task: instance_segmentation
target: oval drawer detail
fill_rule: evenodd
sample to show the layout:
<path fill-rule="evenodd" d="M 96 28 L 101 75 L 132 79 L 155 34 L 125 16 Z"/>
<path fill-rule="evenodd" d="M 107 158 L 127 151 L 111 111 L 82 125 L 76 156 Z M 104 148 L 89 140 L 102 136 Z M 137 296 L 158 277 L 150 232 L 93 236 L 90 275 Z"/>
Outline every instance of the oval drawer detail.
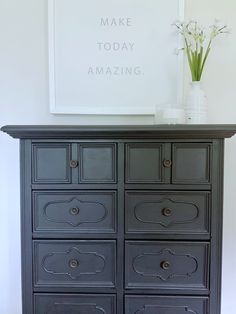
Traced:
<path fill-rule="evenodd" d="M 204 290 L 208 288 L 208 279 L 206 275 L 208 267 L 208 243 L 187 243 L 181 242 L 177 243 L 171 242 L 153 242 L 155 241 L 141 242 L 130 241 L 126 243 L 126 284 L 127 288 L 161 288 L 172 289 L 176 288 L 197 289 Z"/>
<path fill-rule="evenodd" d="M 48 231 L 76 232 L 76 233 L 80 232 L 87 233 L 91 232 L 104 233 L 114 233 L 116 228 L 116 191 L 88 192 L 71 192 L 61 191 L 59 192 L 34 192 L 33 196 L 34 202 L 34 230 L 38 232 Z"/>
<path fill-rule="evenodd" d="M 138 192 L 132 191 L 134 192 L 126 192 L 126 233 L 162 233 L 189 234 L 209 234 L 209 192 L 144 192 L 142 191 Z"/>
<path fill-rule="evenodd" d="M 125 304 L 126 304 L 126 314 L 208 314 L 208 298 L 202 297 L 171 297 L 163 296 L 165 297 L 157 296 L 127 296 Z"/>
<path fill-rule="evenodd" d="M 67 313 L 72 314 L 79 314 L 77 313 L 84 314 L 116 314 L 115 305 L 115 296 L 111 295 L 68 295 L 64 294 L 60 295 L 54 294 L 48 295 L 44 295 L 36 294 L 35 297 L 35 314 L 63 314 Z"/>
<path fill-rule="evenodd" d="M 53 241 L 35 241 L 34 245 L 35 269 L 35 286 L 50 285 L 89 286 L 96 286 L 113 287 L 115 284 L 116 261 L 115 250 L 115 241 L 91 241 L 66 241 L 55 242 Z"/>

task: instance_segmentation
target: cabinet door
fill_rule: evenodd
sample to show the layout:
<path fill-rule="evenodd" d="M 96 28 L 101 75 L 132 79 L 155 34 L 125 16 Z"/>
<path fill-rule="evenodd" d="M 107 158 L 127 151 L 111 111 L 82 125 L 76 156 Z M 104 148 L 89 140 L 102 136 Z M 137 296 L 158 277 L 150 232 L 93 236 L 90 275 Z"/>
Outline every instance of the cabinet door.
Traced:
<path fill-rule="evenodd" d="M 154 143 L 131 143 L 126 145 L 126 162 L 125 166 L 126 176 L 126 183 L 169 183 L 170 175 L 170 170 L 168 166 L 164 161 L 170 158 L 170 144 Z"/>
<path fill-rule="evenodd" d="M 32 179 L 33 183 L 47 183 L 52 184 L 63 183 L 71 183 L 71 170 L 70 166 L 71 152 L 71 145 L 64 143 L 39 143 L 33 145 L 32 150 L 32 155 L 33 153 L 32 160 L 33 170 L 32 174 L 33 178 Z"/>
<path fill-rule="evenodd" d="M 211 157 L 211 144 L 205 143 L 179 143 L 177 144 L 173 144 L 173 154 L 172 179 L 172 183 L 179 184 L 209 184 L 211 181 L 211 163 L 210 165 Z"/>
<path fill-rule="evenodd" d="M 80 183 L 116 183 L 116 144 L 96 143 L 87 143 L 85 144 L 79 144 L 79 162 L 80 166 L 79 171 L 79 179 Z"/>

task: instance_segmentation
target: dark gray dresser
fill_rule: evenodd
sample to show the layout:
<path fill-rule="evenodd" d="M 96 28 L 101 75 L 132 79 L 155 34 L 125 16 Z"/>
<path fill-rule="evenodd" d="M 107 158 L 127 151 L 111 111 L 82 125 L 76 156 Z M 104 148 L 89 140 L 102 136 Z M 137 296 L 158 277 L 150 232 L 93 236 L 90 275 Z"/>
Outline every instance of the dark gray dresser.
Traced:
<path fill-rule="evenodd" d="M 21 208 L 22 230 L 22 270 L 23 314 L 220 314 L 221 274 L 222 209 L 224 139 L 233 136 L 236 131 L 236 125 L 178 125 L 176 126 L 107 126 L 93 127 L 71 126 L 6 126 L 1 129 L 16 138 L 20 138 L 21 156 Z"/>

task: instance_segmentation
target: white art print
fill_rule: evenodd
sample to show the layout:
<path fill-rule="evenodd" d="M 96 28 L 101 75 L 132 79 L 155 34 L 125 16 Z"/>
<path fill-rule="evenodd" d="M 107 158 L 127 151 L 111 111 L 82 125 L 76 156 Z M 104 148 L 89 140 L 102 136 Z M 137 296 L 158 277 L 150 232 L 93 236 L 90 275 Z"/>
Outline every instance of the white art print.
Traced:
<path fill-rule="evenodd" d="M 178 19 L 183 17 L 183 0 L 64 0 L 49 0 L 49 59 L 50 91 L 50 107 L 52 113 L 63 114 L 153 114 L 156 104 L 180 103 L 182 95 L 182 54 L 177 55 L 176 51 L 180 48 L 180 38 L 172 24 Z"/>

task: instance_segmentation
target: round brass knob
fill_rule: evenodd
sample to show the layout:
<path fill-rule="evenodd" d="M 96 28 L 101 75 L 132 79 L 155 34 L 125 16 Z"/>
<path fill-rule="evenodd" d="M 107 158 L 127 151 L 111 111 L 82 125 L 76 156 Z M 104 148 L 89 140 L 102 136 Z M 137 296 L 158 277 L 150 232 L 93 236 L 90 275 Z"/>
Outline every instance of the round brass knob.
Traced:
<path fill-rule="evenodd" d="M 77 268 L 79 265 L 79 261 L 75 259 L 71 259 L 69 262 L 69 267 L 72 268 Z"/>
<path fill-rule="evenodd" d="M 172 209 L 170 208 L 163 208 L 162 213 L 164 216 L 168 217 L 172 215 Z"/>
<path fill-rule="evenodd" d="M 76 168 L 78 165 L 78 161 L 76 160 L 71 160 L 70 163 L 70 167 L 72 168 Z"/>
<path fill-rule="evenodd" d="M 169 168 L 172 166 L 172 161 L 167 159 L 166 158 L 163 162 L 164 167 Z"/>
<path fill-rule="evenodd" d="M 73 215 L 78 215 L 80 210 L 79 208 L 75 207 L 74 207 L 70 209 L 70 213 Z"/>
<path fill-rule="evenodd" d="M 168 270 L 169 269 L 171 265 L 169 261 L 162 261 L 160 265 L 163 270 Z"/>

